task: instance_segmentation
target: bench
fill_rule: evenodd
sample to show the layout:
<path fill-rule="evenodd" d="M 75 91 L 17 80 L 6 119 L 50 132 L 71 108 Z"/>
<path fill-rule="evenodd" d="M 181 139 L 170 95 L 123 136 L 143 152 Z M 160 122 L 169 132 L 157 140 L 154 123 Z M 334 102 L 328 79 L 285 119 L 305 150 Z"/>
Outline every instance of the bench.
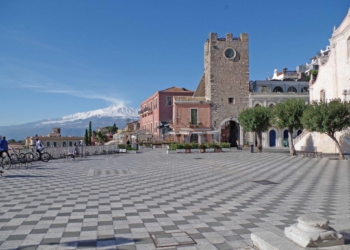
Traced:
<path fill-rule="evenodd" d="M 297 155 L 300 156 L 307 157 L 311 157 L 315 158 L 316 157 L 320 157 L 321 159 L 322 155 L 322 152 L 317 152 L 317 147 L 303 146 L 301 146 L 301 151 L 297 151 Z"/>

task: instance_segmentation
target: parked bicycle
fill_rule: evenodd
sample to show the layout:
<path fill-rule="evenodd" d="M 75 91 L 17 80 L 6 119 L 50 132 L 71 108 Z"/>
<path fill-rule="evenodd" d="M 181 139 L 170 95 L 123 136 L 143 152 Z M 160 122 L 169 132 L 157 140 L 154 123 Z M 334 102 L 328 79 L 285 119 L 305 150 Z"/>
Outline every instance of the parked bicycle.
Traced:
<path fill-rule="evenodd" d="M 9 155 L 11 156 L 9 158 L 8 155 L 5 155 L 1 160 L 1 164 L 2 168 L 7 169 L 11 168 L 12 165 L 17 164 L 24 164 L 27 162 L 25 158 L 25 154 L 24 153 L 20 153 L 20 151 L 13 148 L 11 148 L 9 149 L 13 152 Z"/>

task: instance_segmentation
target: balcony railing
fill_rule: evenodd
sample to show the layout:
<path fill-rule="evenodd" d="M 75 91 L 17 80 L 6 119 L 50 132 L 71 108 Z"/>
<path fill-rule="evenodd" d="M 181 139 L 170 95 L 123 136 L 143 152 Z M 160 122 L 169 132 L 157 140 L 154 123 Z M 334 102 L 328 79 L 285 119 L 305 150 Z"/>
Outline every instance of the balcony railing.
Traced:
<path fill-rule="evenodd" d="M 152 109 L 147 107 L 146 108 L 140 109 L 138 112 L 139 116 L 140 115 L 147 112 L 152 111 Z"/>

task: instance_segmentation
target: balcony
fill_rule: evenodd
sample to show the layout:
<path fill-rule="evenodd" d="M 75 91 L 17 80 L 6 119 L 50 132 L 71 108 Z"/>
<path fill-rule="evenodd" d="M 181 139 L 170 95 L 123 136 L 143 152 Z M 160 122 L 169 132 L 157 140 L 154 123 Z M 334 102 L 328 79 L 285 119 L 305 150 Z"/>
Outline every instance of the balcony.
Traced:
<path fill-rule="evenodd" d="M 141 115 L 150 111 L 152 111 L 152 109 L 147 107 L 146 108 L 140 109 L 138 112 L 139 115 Z"/>

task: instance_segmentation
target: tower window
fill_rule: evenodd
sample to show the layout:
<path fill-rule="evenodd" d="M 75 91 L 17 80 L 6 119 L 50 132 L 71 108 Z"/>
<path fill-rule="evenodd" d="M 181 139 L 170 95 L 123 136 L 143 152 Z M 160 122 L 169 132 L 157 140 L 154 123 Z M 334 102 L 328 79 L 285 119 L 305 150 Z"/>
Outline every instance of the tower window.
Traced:
<path fill-rule="evenodd" d="M 234 104 L 234 98 L 232 97 L 230 98 L 228 98 L 228 104 Z"/>
<path fill-rule="evenodd" d="M 167 96 L 166 99 L 166 105 L 168 106 L 172 106 L 172 97 L 171 96 Z"/>

